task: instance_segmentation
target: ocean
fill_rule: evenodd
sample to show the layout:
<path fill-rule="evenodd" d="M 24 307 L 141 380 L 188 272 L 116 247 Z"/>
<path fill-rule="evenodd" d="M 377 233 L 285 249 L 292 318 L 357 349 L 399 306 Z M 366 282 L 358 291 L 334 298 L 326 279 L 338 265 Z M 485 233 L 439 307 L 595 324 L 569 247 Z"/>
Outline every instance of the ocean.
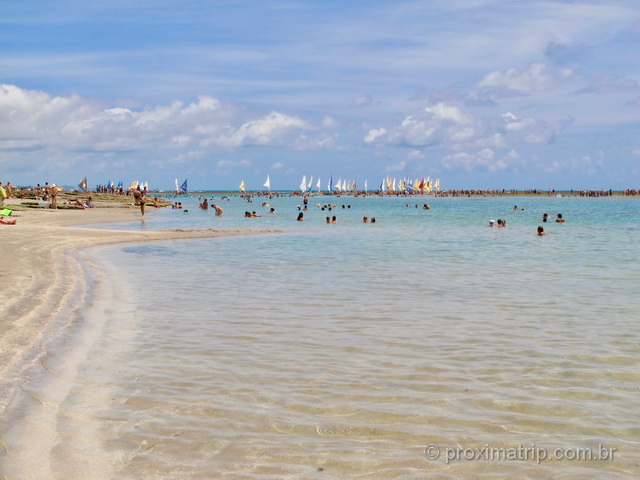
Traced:
<path fill-rule="evenodd" d="M 222 218 L 198 209 L 198 198 L 180 198 L 188 212 L 166 208 L 124 224 L 98 227 L 126 229 L 246 229 L 272 232 L 233 237 L 117 245 L 79 251 L 90 282 L 91 300 L 30 375 L 2 421 L 1 473 L 8 479 L 408 479 L 515 479 L 636 479 L 640 474 L 640 322 L 638 294 L 640 287 L 640 199 L 560 197 L 311 197 L 303 222 L 295 221 L 303 200 L 295 197 L 220 200 L 218 193 L 209 193 L 224 210 Z M 507 219 L 507 228 L 489 228 L 489 220 Z M 261 218 L 243 218 L 246 210 L 261 213 Z M 338 224 L 326 224 L 325 217 L 336 215 Z M 375 223 L 363 223 L 364 216 L 377 218 Z M 567 223 L 553 222 L 559 212 Z M 548 235 L 535 235 L 540 224 Z"/>

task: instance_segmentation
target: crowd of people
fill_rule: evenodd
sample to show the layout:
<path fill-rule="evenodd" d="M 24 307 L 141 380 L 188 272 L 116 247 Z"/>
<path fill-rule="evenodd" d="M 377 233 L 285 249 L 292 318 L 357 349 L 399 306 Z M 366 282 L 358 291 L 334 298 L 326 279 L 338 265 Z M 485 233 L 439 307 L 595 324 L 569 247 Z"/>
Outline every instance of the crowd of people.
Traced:
<path fill-rule="evenodd" d="M 96 193 L 124 194 L 133 196 L 134 205 L 140 208 L 141 215 L 145 216 L 148 193 L 147 186 L 139 185 L 126 191 L 111 184 L 110 186 L 100 185 L 96 186 Z M 38 199 L 47 203 L 50 208 L 57 208 L 58 194 L 62 189 L 55 184 L 50 185 L 47 181 L 42 187 L 39 183 L 31 189 Z M 438 196 L 507 195 L 513 195 L 519 193 L 515 190 L 475 190 L 451 190 L 439 192 Z M 4 184 L 0 181 L 0 209 L 7 199 L 15 198 L 16 189 L 9 181 Z M 210 203 L 208 199 L 201 195 L 199 199 L 199 209 L 206 211 L 213 208 L 217 217 L 224 214 L 222 207 L 215 203 Z M 612 190 L 581 190 L 575 191 L 571 190 L 571 195 L 588 196 L 613 196 Z M 306 221 L 304 213 L 309 210 L 309 194 L 303 195 L 298 194 L 302 199 L 302 205 L 297 206 L 298 212 L 296 221 Z M 83 209 L 94 208 L 95 204 L 91 195 L 85 200 L 79 198 L 64 204 L 75 206 L 79 206 Z M 317 208 L 321 211 L 331 211 L 338 208 L 350 210 L 351 204 L 343 204 L 339 206 L 335 203 L 317 203 Z M 6 218 L 12 215 L 12 210 L 3 208 L 0 212 L 0 224 L 16 225 L 16 218 Z M 240 198 L 251 204 L 255 196 L 260 196 L 270 198 L 278 198 L 284 195 L 276 194 L 241 194 Z M 507 227 L 507 220 L 501 218 L 496 221 L 489 220 L 489 227 L 503 228 Z M 255 218 L 263 216 L 254 210 L 243 213 L 246 218 Z M 326 224 L 333 224 L 338 223 L 337 215 L 326 216 Z M 183 209 L 182 202 L 177 201 L 172 204 L 172 209 L 180 209 L 187 214 L 189 210 Z M 625 190 L 621 192 L 626 196 L 640 195 L 640 190 Z M 263 200 L 262 207 L 269 208 L 266 214 L 275 214 L 276 210 Z M 363 216 L 362 223 L 376 223 L 375 217 Z M 524 194 L 544 194 L 540 189 L 524 190 Z M 417 204 L 413 207 L 428 210 L 432 209 L 427 203 Z M 555 219 L 556 224 L 567 222 L 559 212 Z M 551 218 L 545 212 L 542 216 L 542 223 L 548 222 Z M 153 207 L 161 207 L 157 195 L 153 201 Z M 539 226 L 537 230 L 538 235 L 546 235 L 543 227 Z M 547 195 L 555 195 L 555 190 L 547 190 Z M 514 206 L 513 211 L 524 211 L 525 209 Z M 223 196 L 221 200 L 230 201 L 230 196 Z M 24 189 L 20 189 L 20 197 L 24 197 Z M 405 203 L 405 207 L 410 207 L 409 203 Z M 211 201 L 216 200 L 212 196 Z"/>

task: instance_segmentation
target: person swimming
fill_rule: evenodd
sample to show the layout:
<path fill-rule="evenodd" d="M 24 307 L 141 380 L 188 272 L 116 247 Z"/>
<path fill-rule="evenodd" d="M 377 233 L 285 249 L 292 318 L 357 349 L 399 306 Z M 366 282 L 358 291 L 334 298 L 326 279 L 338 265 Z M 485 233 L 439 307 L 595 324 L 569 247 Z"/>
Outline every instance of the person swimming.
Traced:
<path fill-rule="evenodd" d="M 561 216 L 563 215 L 559 213 L 557 214 L 556 223 L 564 223 L 567 221 Z"/>
<path fill-rule="evenodd" d="M 537 229 L 537 235 L 540 236 L 546 235 L 542 226 L 538 226 Z"/>

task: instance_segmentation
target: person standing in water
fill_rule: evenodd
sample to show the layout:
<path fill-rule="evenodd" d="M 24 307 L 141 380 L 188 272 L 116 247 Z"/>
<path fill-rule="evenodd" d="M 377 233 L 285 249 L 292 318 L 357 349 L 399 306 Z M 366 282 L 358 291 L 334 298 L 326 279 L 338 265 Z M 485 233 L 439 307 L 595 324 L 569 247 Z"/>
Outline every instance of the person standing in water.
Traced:
<path fill-rule="evenodd" d="M 142 217 L 145 213 L 145 207 L 147 195 L 146 197 L 146 189 L 142 191 L 141 190 L 139 198 L 139 203 Z"/>

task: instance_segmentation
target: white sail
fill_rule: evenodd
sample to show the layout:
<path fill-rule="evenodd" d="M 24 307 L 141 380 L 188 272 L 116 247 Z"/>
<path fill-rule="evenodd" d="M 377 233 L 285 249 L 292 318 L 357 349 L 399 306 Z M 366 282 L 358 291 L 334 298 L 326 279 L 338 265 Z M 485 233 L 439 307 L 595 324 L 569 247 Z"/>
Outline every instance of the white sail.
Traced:
<path fill-rule="evenodd" d="M 321 180 L 319 176 L 316 186 L 318 192 L 321 192 Z"/>
<path fill-rule="evenodd" d="M 301 192 L 306 192 L 307 184 L 306 179 L 306 175 L 304 175 L 301 182 L 300 187 Z"/>
<path fill-rule="evenodd" d="M 266 181 L 263 186 L 266 187 L 270 192 L 270 178 L 268 174 Z"/>

